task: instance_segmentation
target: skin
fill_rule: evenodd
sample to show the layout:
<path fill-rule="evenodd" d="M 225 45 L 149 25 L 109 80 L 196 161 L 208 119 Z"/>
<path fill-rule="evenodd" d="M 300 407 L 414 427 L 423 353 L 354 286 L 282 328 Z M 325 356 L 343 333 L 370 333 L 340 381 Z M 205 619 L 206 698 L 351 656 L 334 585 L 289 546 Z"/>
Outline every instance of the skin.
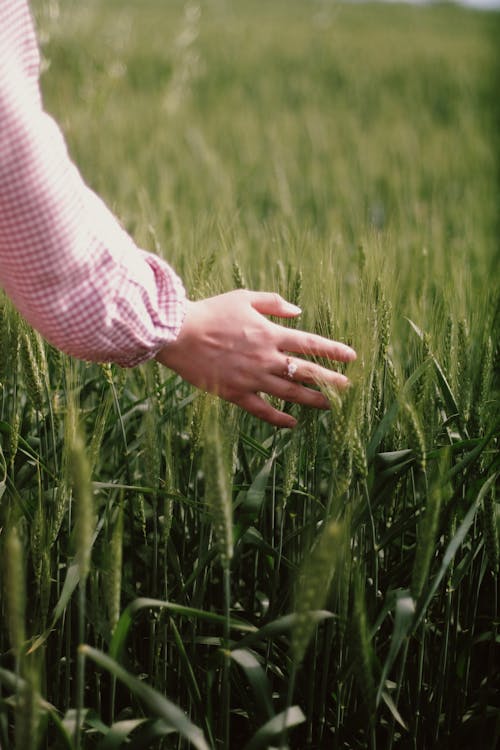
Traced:
<path fill-rule="evenodd" d="M 329 408 L 328 401 L 320 391 L 310 387 L 319 383 L 340 388 L 346 387 L 349 381 L 344 375 L 292 354 L 321 357 L 344 362 L 354 361 L 356 352 L 346 345 L 306 332 L 282 326 L 270 321 L 266 315 L 292 319 L 301 313 L 300 308 L 287 302 L 277 294 L 237 290 L 195 302 L 188 300 L 185 319 L 177 339 L 163 348 L 156 357 L 159 362 L 175 371 L 191 384 L 236 404 L 253 415 L 279 427 L 293 428 L 297 421 L 290 415 L 275 408 L 258 394 L 265 393 L 287 401 L 319 408 Z M 298 366 L 291 379 L 286 376 L 289 362 Z"/>

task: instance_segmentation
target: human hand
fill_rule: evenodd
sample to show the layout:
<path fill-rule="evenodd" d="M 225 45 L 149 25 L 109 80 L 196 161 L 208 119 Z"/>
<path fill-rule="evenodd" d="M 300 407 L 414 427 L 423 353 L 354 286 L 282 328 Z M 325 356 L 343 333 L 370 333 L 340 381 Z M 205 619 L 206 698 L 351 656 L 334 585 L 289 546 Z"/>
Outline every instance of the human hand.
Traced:
<path fill-rule="evenodd" d="M 264 316 L 269 315 L 290 318 L 300 314 L 299 308 L 287 302 L 277 294 L 238 290 L 194 302 L 188 301 L 185 319 L 177 339 L 163 348 L 155 357 L 159 362 L 175 371 L 191 384 L 236 404 L 250 413 L 279 427 L 294 427 L 297 421 L 290 415 L 278 410 L 258 394 L 266 393 L 284 400 L 318 408 L 328 408 L 328 401 L 322 393 L 308 386 L 320 383 L 341 388 L 349 383 L 344 375 L 299 357 L 291 357 L 290 352 L 346 362 L 356 359 L 355 351 L 344 344 L 310 333 L 278 325 Z"/>

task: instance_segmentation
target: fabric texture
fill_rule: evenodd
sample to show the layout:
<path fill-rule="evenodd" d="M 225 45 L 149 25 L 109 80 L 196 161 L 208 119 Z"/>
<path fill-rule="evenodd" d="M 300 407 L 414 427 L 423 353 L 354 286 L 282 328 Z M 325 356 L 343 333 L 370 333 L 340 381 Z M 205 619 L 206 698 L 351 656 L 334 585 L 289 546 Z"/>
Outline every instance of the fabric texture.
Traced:
<path fill-rule="evenodd" d="M 185 315 L 185 292 L 181 281 L 169 265 L 158 256 L 138 248 L 100 198 L 87 187 L 68 154 L 63 135 L 54 121 L 43 109 L 39 85 L 40 58 L 32 17 L 26 0 L 0 0 L 0 284 L 26 319 L 53 345 L 78 358 L 133 366 L 152 357 L 164 346 L 176 338 Z"/>

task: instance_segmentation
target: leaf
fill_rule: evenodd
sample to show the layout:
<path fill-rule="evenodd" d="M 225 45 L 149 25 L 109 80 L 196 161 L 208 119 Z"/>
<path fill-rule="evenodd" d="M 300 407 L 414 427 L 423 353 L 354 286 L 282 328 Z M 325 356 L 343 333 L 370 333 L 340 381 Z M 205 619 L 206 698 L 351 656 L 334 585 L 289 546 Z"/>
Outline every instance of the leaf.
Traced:
<path fill-rule="evenodd" d="M 442 369 L 434 355 L 430 355 L 430 360 L 432 363 L 436 372 L 437 378 L 441 393 L 449 414 L 455 417 L 459 417 L 458 421 L 460 430 L 462 437 L 467 438 L 468 434 L 466 429 L 463 425 L 463 420 L 460 416 L 460 411 L 455 398 Z M 412 328 L 419 338 L 423 341 L 424 337 L 424 334 L 420 328 L 410 319 L 406 318 Z"/>
<path fill-rule="evenodd" d="M 144 718 L 140 718 L 138 719 L 133 719 L 118 721 L 114 723 L 96 748 L 96 750 L 116 750 L 116 748 L 120 748 L 129 737 L 129 735 L 148 720 Z"/>
<path fill-rule="evenodd" d="M 170 626 L 173 632 L 176 645 L 187 676 L 187 680 L 190 696 L 195 706 L 197 713 L 201 718 L 204 726 L 205 731 L 210 740 L 213 740 L 211 733 L 211 727 L 206 713 L 203 709 L 201 692 L 197 681 L 193 667 L 186 650 L 182 638 L 172 617 L 170 617 Z"/>
<path fill-rule="evenodd" d="M 43 712 L 48 713 L 56 728 L 58 737 L 62 742 L 62 747 L 66 750 L 74 750 L 72 739 L 58 713 L 56 707 L 44 699 L 36 692 L 36 702 L 39 709 Z M 21 689 L 25 688 L 25 680 L 16 674 L 0 667 L 0 683 L 6 686 L 8 690 L 15 694 Z"/>
<path fill-rule="evenodd" d="M 234 647 L 240 649 L 254 643 L 269 637 L 274 638 L 275 636 L 287 633 L 293 628 L 297 620 L 297 614 L 293 613 L 278 618 L 266 624 L 259 629 L 240 640 Z M 319 623 L 325 620 L 337 617 L 337 615 L 325 610 L 317 610 L 308 613 L 308 617 L 316 623 Z"/>
<path fill-rule="evenodd" d="M 394 718 L 400 725 L 404 729 L 408 732 L 408 727 L 403 720 L 392 698 L 388 692 L 384 690 L 381 695 L 382 698 L 389 709 L 391 713 Z"/>
<path fill-rule="evenodd" d="M 261 550 L 266 555 L 277 560 L 279 560 L 281 565 L 290 569 L 295 570 L 297 566 L 290 562 L 278 549 L 274 547 L 265 540 L 260 531 L 253 526 L 249 526 L 241 535 L 239 539 L 241 543 L 255 546 Z"/>
<path fill-rule="evenodd" d="M 449 543 L 443 557 L 440 568 L 436 576 L 433 580 L 422 603 L 419 608 L 413 624 L 413 630 L 414 632 L 425 615 L 427 609 L 458 549 L 463 542 L 468 531 L 472 524 L 484 497 L 494 484 L 499 474 L 495 473 L 486 480 L 455 534 Z"/>
<path fill-rule="evenodd" d="M 394 401 L 384 414 L 371 439 L 366 452 L 368 462 L 370 465 L 373 460 L 379 445 L 385 436 L 389 431 L 397 415 L 399 408 L 399 400 L 404 398 L 405 394 L 422 375 L 425 370 L 429 367 L 429 361 L 427 360 L 420 365 L 405 382 L 402 389 L 398 400 Z"/>
<path fill-rule="evenodd" d="M 0 445 L 0 501 L 6 489 L 7 466 L 3 452 Z"/>
<path fill-rule="evenodd" d="M 121 615 L 114 632 L 110 646 L 110 655 L 114 658 L 119 659 L 122 653 L 129 630 L 133 621 L 134 616 L 142 609 L 155 608 L 162 608 L 174 613 L 207 621 L 223 625 L 225 624 L 226 620 L 225 616 L 210 612 L 165 601 L 141 597 L 130 603 Z M 254 632 L 256 627 L 235 618 L 230 619 L 230 628 L 246 632 Z"/>
<path fill-rule="evenodd" d="M 413 451 L 409 449 L 400 450 L 380 453 L 376 454 L 375 459 L 376 465 L 384 469 L 388 469 L 406 461 L 413 457 Z"/>
<path fill-rule="evenodd" d="M 408 636 L 415 613 L 415 603 L 408 590 L 400 590 L 396 591 L 395 616 L 394 625 L 388 654 L 383 666 L 376 698 L 376 705 L 378 706 L 383 695 L 383 689 L 386 683 L 386 679 L 393 664 L 406 637 Z"/>
<path fill-rule="evenodd" d="M 135 732 L 126 745 L 127 750 L 143 750 L 156 746 L 155 741 L 156 740 L 169 734 L 172 734 L 174 730 L 170 726 L 160 719 L 152 721 L 148 721 L 139 729 Z"/>
<path fill-rule="evenodd" d="M 87 645 L 81 645 L 79 651 L 124 683 L 135 696 L 140 699 L 151 713 L 162 719 L 176 730 L 181 736 L 187 740 L 198 750 L 210 750 L 210 749 L 200 728 L 193 724 L 180 708 L 151 687 L 132 675 L 113 659 L 102 652 Z"/>
<path fill-rule="evenodd" d="M 265 498 L 265 494 L 269 478 L 275 458 L 274 453 L 264 464 L 254 479 L 240 503 L 240 513 L 244 518 L 248 525 L 257 519 Z"/>
<path fill-rule="evenodd" d="M 244 750 L 268 750 L 271 740 L 283 732 L 296 726 L 304 722 L 306 717 L 299 706 L 295 705 L 275 716 L 258 729 L 250 741 L 245 745 Z"/>
<path fill-rule="evenodd" d="M 231 651 L 231 657 L 243 670 L 252 688 L 259 711 L 266 718 L 272 718 L 275 714 L 272 699 L 272 690 L 268 679 L 265 672 L 255 654 L 247 649 L 239 648 Z"/>

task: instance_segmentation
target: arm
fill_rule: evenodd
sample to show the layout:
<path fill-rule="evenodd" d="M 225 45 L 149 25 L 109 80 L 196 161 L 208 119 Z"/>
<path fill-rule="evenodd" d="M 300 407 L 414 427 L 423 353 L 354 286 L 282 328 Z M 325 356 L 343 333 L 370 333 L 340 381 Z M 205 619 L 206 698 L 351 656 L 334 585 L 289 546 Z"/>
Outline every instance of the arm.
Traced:
<path fill-rule="evenodd" d="M 99 361 L 113 361 L 129 367 L 154 356 L 161 347 L 176 338 L 185 314 L 185 294 L 181 281 L 167 264 L 158 257 L 138 249 L 104 204 L 85 184 L 68 155 L 63 137 L 54 121 L 43 111 L 38 85 L 38 51 L 29 12 L 24 0 L 5 0 L 0 6 L 0 280 L 6 291 L 27 320 L 55 346 L 77 357 Z"/>
<path fill-rule="evenodd" d="M 356 357 L 351 348 L 308 333 L 289 329 L 271 322 L 265 315 L 292 317 L 301 312 L 275 294 L 239 291 L 196 302 L 187 302 L 180 280 L 163 260 L 137 248 L 100 199 L 87 188 L 68 156 L 63 137 L 53 120 L 43 111 L 38 86 L 38 52 L 26 0 L 4 0 L 0 5 L 0 277 L 6 290 L 28 321 L 56 346 L 77 357 L 132 366 L 153 356 L 194 385 L 217 394 L 276 426 L 292 427 L 296 421 L 261 398 L 260 392 L 323 409 L 329 405 L 322 393 L 308 386 L 320 382 L 340 387 L 347 385 L 345 376 L 302 359 L 289 357 L 290 352 L 348 361 Z"/>

